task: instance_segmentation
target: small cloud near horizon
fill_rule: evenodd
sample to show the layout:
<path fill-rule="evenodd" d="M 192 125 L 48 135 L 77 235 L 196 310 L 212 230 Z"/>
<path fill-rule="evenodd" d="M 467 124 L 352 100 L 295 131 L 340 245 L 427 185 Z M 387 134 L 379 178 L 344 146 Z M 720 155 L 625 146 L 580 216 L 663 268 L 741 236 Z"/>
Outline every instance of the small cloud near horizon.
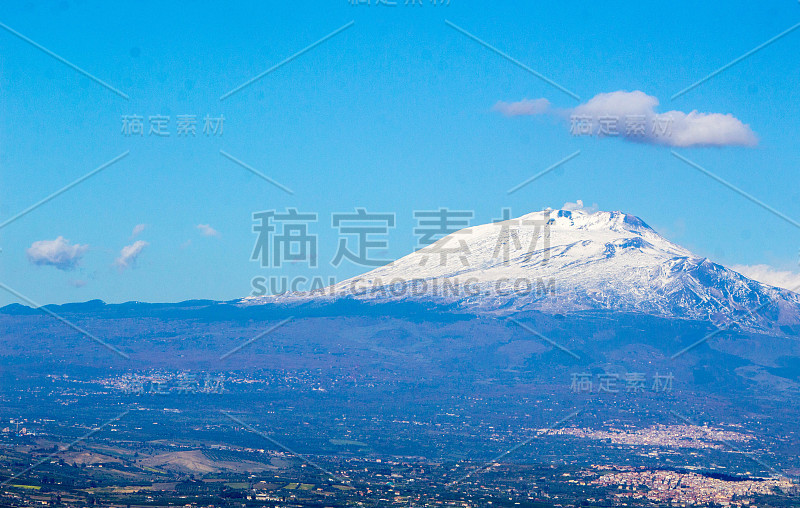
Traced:
<path fill-rule="evenodd" d="M 195 227 L 201 232 L 202 235 L 209 237 L 219 237 L 220 233 L 208 224 L 199 224 Z"/>
<path fill-rule="evenodd" d="M 755 265 L 731 265 L 731 269 L 751 279 L 776 287 L 790 290 L 794 292 L 800 292 L 800 273 L 778 270 L 768 265 L 761 264 Z"/>
<path fill-rule="evenodd" d="M 136 265 L 136 262 L 143 249 L 149 245 L 149 243 L 141 240 L 138 240 L 132 244 L 122 248 L 120 254 L 115 260 L 114 265 L 121 271 Z"/>
<path fill-rule="evenodd" d="M 632 142 L 677 147 L 704 146 L 756 146 L 759 140 L 749 126 L 730 114 L 714 113 L 704 113 L 694 110 L 688 113 L 675 110 L 662 113 L 655 112 L 660 100 L 639 90 L 630 92 L 620 91 L 598 94 L 586 102 L 573 108 L 563 109 L 552 109 L 546 99 L 526 99 L 511 103 L 499 101 L 492 108 L 506 116 L 527 116 L 550 115 L 560 117 L 570 122 L 570 131 L 573 136 L 588 135 L 599 137 L 619 137 Z"/>
<path fill-rule="evenodd" d="M 137 224 L 133 229 L 131 235 L 130 234 L 130 239 L 134 238 L 143 232 L 148 226 L 147 224 Z"/>
<path fill-rule="evenodd" d="M 582 200 L 578 199 L 575 203 L 567 202 L 562 205 L 561 209 L 571 211 L 581 211 L 590 214 L 595 213 L 599 211 L 599 207 L 597 203 L 593 203 L 593 204 L 589 206 L 585 206 Z"/>
<path fill-rule="evenodd" d="M 64 271 L 69 271 L 75 269 L 79 264 L 85 252 L 89 249 L 89 245 L 70 244 L 68 240 L 59 235 L 55 240 L 45 240 L 35 241 L 26 251 L 28 259 L 32 264 L 40 266 L 53 266 L 58 269 Z"/>
<path fill-rule="evenodd" d="M 499 101 L 493 106 L 492 110 L 499 112 L 505 116 L 513 117 L 514 116 L 527 116 L 543 114 L 549 110 L 551 104 L 547 99 L 541 98 L 532 100 L 526 99 L 516 102 L 509 103 L 503 101 Z"/>

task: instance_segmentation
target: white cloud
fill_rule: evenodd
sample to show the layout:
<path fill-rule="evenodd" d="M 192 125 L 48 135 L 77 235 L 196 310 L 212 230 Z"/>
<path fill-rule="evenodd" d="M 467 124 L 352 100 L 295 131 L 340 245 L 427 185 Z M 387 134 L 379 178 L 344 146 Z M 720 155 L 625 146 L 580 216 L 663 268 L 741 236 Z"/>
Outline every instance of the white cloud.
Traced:
<path fill-rule="evenodd" d="M 149 243 L 141 240 L 139 240 L 130 245 L 123 247 L 119 255 L 116 259 L 114 264 L 121 270 L 134 266 L 138 257 L 144 248 L 149 245 Z"/>
<path fill-rule="evenodd" d="M 140 234 L 147 228 L 147 224 L 137 224 L 133 229 L 130 238 L 132 239 L 139 235 Z"/>
<path fill-rule="evenodd" d="M 575 203 L 570 202 L 566 202 L 561 208 L 563 210 L 576 211 L 580 211 L 591 214 L 596 212 L 600 209 L 596 202 L 590 206 L 585 206 L 582 200 L 578 199 Z"/>
<path fill-rule="evenodd" d="M 88 245 L 71 244 L 60 235 L 56 240 L 43 240 L 34 242 L 26 252 L 28 258 L 30 262 L 36 265 L 49 265 L 61 270 L 68 271 L 74 269 L 79 263 L 84 253 L 89 249 Z"/>
<path fill-rule="evenodd" d="M 700 145 L 705 146 L 755 146 L 759 140 L 749 127 L 730 114 L 710 113 L 701 113 L 694 111 L 687 114 L 677 111 L 673 111 L 660 116 L 671 116 L 674 120 L 674 125 L 671 136 L 659 138 L 671 146 L 684 147 Z"/>
<path fill-rule="evenodd" d="M 640 91 L 626 92 L 628 91 L 615 91 L 617 92 L 603 93 L 598 94 L 585 103 L 567 111 L 572 115 L 588 115 L 596 118 L 608 115 L 628 116 L 641 115 L 653 115 L 656 107 L 659 103 L 657 98 L 646 94 Z"/>
<path fill-rule="evenodd" d="M 205 236 L 216 237 L 220 236 L 220 233 L 208 224 L 199 224 L 195 227 Z"/>
<path fill-rule="evenodd" d="M 543 98 L 533 100 L 525 99 L 520 101 L 508 103 L 509 102 L 499 101 L 493 106 L 493 110 L 499 112 L 505 116 L 514 116 L 537 115 L 545 113 L 549 110 L 550 104 L 548 100 Z"/>
<path fill-rule="evenodd" d="M 529 107 L 526 112 L 525 104 L 538 102 L 526 100 L 519 103 L 498 103 L 494 109 L 509 116 L 498 104 L 515 111 L 517 115 L 525 114 L 530 115 L 551 114 L 561 116 L 570 122 L 570 130 L 573 135 L 591 135 L 601 137 L 620 137 L 629 141 L 678 147 L 701 146 L 755 146 L 759 140 L 751 129 L 731 114 L 672 111 L 661 113 L 656 112 L 659 100 L 640 91 L 616 91 L 608 93 L 600 93 L 588 101 L 571 109 L 555 110 L 548 107 Z"/>
<path fill-rule="evenodd" d="M 768 265 L 760 264 L 758 265 L 734 265 L 730 268 L 736 271 L 747 277 L 763 283 L 777 287 L 791 290 L 796 292 L 800 292 L 800 273 L 777 270 Z"/>

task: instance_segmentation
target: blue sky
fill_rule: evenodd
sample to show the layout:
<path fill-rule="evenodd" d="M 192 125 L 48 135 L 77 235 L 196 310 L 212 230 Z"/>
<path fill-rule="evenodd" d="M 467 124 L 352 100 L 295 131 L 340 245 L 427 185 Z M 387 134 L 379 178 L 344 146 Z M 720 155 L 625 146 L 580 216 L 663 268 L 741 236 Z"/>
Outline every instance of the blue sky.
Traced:
<path fill-rule="evenodd" d="M 366 270 L 352 264 L 330 267 L 337 240 L 329 214 L 363 207 L 372 212 L 396 212 L 398 226 L 389 234 L 389 257 L 401 256 L 415 249 L 413 210 L 446 208 L 475 210 L 475 223 L 489 222 L 507 206 L 517 215 L 578 200 L 637 215 L 670 239 L 725 265 L 769 265 L 777 270 L 799 271 L 800 230 L 674 157 L 672 149 L 795 220 L 800 220 L 800 189 L 798 185 L 800 100 L 800 30 L 791 33 L 672 101 L 674 94 L 800 21 L 798 2 L 547 2 L 499 2 L 452 0 L 445 7 L 426 0 L 419 6 L 350 5 L 348 0 L 320 2 L 245 2 L 235 7 L 207 1 L 168 7 L 159 2 L 45 1 L 3 6 L 0 22 L 129 96 L 127 100 L 10 33 L 0 29 L 0 223 L 126 151 L 125 158 L 0 230 L 1 282 L 40 303 L 102 299 L 108 301 L 174 301 L 195 298 L 232 299 L 250 294 L 252 277 L 305 274 L 345 278 Z M 659 113 L 672 110 L 730 114 L 756 134 L 756 146 L 681 147 L 570 135 L 569 124 L 552 115 L 506 117 L 493 109 L 496 103 L 545 98 L 554 110 L 569 110 L 601 93 L 636 90 L 660 99 Z M 320 267 L 263 268 L 249 259 L 256 238 L 251 213 L 288 207 L 319 213 Z M 32 262 L 27 252 L 37 242 L 62 237 L 80 248 L 80 262 L 67 268 Z M 170 137 L 122 135 L 123 115 L 170 115 Z M 353 20 L 355 24 L 221 102 L 222 95 Z M 581 97 L 580 102 L 447 25 L 446 19 Z M 579 149 L 582 154 L 510 196 L 509 189 Z M 220 155 L 221 149 L 294 191 L 291 196 Z M 196 137 L 176 136 L 176 115 L 197 115 L 199 124 Z M 225 116 L 223 135 L 204 136 L 200 131 L 204 116 Z M 136 240 L 147 243 L 127 268 L 115 262 Z M 209 225 L 218 235 L 202 234 L 199 224 Z M 18 300 L 3 292 L 0 305 Z M 147 226 L 133 238 L 132 231 L 140 223 Z"/>

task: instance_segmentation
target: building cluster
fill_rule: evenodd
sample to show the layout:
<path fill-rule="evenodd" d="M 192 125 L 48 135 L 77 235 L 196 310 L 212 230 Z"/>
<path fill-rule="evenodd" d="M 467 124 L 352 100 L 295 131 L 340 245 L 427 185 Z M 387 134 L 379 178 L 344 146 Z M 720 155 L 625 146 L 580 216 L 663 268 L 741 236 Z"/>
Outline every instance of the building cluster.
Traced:
<path fill-rule="evenodd" d="M 597 440 L 602 440 L 617 444 L 643 446 L 660 446 L 674 448 L 722 448 L 725 442 L 744 442 L 752 440 L 753 436 L 743 433 L 705 426 L 687 425 L 657 425 L 645 429 L 625 430 L 616 429 L 600 430 L 581 428 L 548 429 L 543 432 L 552 435 L 566 435 Z"/>
<path fill-rule="evenodd" d="M 590 483 L 599 486 L 615 488 L 620 492 L 613 494 L 619 498 L 647 499 L 652 501 L 668 503 L 704 504 L 713 503 L 727 505 L 750 505 L 754 496 L 772 494 L 777 488 L 784 493 L 791 493 L 796 487 L 789 479 L 783 478 L 724 480 L 690 472 L 686 473 L 664 470 L 644 470 L 642 471 L 627 471 L 603 475 Z"/>

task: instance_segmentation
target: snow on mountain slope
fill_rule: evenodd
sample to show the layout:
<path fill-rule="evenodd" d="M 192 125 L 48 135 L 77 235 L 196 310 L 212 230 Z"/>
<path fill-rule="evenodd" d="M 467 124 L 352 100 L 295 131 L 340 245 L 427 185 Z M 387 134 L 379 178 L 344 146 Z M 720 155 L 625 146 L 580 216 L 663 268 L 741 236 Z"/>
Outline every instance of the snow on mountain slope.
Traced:
<path fill-rule="evenodd" d="M 711 321 L 720 325 L 733 319 L 746 328 L 769 330 L 800 323 L 800 295 L 757 282 L 690 252 L 662 237 L 637 217 L 619 212 L 586 213 L 581 211 L 545 210 L 502 222 L 476 226 L 452 233 L 437 242 L 389 264 L 315 293 L 300 293 L 244 299 L 242 305 L 348 297 L 370 301 L 427 301 L 472 311 L 507 314 L 530 310 L 558 313 L 591 309 L 604 309 Z"/>

